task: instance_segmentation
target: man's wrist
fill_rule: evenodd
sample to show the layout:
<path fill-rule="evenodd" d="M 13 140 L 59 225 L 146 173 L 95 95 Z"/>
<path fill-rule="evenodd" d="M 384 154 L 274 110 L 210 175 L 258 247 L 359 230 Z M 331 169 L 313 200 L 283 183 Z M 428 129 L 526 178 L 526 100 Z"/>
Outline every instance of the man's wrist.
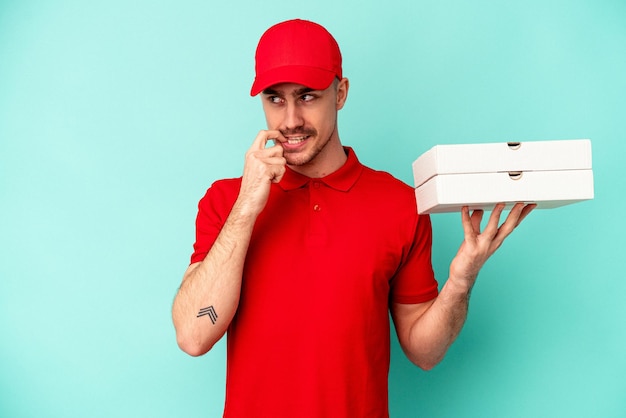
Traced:
<path fill-rule="evenodd" d="M 451 275 L 448 279 L 445 285 L 449 290 L 452 294 L 456 294 L 460 296 L 469 296 L 476 280 L 476 277 L 470 278 L 471 279 L 463 278 L 459 278 Z"/>
<path fill-rule="evenodd" d="M 254 222 L 259 215 L 260 211 L 255 205 L 244 199 L 238 198 L 232 208 L 231 213 L 239 219 L 244 220 L 249 220 Z"/>

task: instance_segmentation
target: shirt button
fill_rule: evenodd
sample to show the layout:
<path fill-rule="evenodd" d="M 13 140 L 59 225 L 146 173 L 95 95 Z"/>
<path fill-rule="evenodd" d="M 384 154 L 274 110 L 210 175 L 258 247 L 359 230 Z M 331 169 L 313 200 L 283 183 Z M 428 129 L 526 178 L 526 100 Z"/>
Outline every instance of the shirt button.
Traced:
<path fill-rule="evenodd" d="M 317 212 L 321 211 L 321 209 L 320 205 L 316 204 L 313 206 L 313 210 Z"/>
<path fill-rule="evenodd" d="M 320 182 L 316 181 L 314 182 L 313 183 L 313 187 L 315 188 L 319 188 L 320 186 Z"/>

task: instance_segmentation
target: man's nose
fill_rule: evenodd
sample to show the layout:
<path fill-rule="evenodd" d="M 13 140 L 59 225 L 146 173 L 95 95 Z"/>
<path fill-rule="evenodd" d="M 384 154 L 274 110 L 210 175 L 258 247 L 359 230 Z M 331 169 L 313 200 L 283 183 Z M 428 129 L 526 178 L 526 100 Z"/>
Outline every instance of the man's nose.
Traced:
<path fill-rule="evenodd" d="M 285 117 L 283 123 L 287 130 L 294 129 L 303 126 L 303 119 L 302 115 L 301 110 L 297 104 L 293 103 L 288 103 L 286 107 L 285 113 Z"/>

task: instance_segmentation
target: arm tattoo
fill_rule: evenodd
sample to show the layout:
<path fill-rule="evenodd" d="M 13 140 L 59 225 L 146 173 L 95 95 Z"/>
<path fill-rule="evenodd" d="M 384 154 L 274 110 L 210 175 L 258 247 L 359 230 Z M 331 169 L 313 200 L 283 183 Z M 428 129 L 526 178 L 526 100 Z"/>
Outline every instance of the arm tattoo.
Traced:
<path fill-rule="evenodd" d="M 210 306 L 205 308 L 200 309 L 197 316 L 198 318 L 207 315 L 211 320 L 212 324 L 215 324 L 218 317 L 218 316 L 213 307 L 214 306 Z"/>

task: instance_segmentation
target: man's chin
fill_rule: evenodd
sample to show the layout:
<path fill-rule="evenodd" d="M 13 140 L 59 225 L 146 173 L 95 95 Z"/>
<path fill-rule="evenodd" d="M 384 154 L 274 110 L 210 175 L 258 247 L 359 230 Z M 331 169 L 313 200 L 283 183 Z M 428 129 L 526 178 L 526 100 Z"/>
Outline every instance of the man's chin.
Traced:
<path fill-rule="evenodd" d="M 285 155 L 287 165 L 297 167 L 305 165 L 311 161 L 307 159 L 302 156 L 300 159 L 300 157 L 295 155 L 291 156 L 287 156 Z"/>

